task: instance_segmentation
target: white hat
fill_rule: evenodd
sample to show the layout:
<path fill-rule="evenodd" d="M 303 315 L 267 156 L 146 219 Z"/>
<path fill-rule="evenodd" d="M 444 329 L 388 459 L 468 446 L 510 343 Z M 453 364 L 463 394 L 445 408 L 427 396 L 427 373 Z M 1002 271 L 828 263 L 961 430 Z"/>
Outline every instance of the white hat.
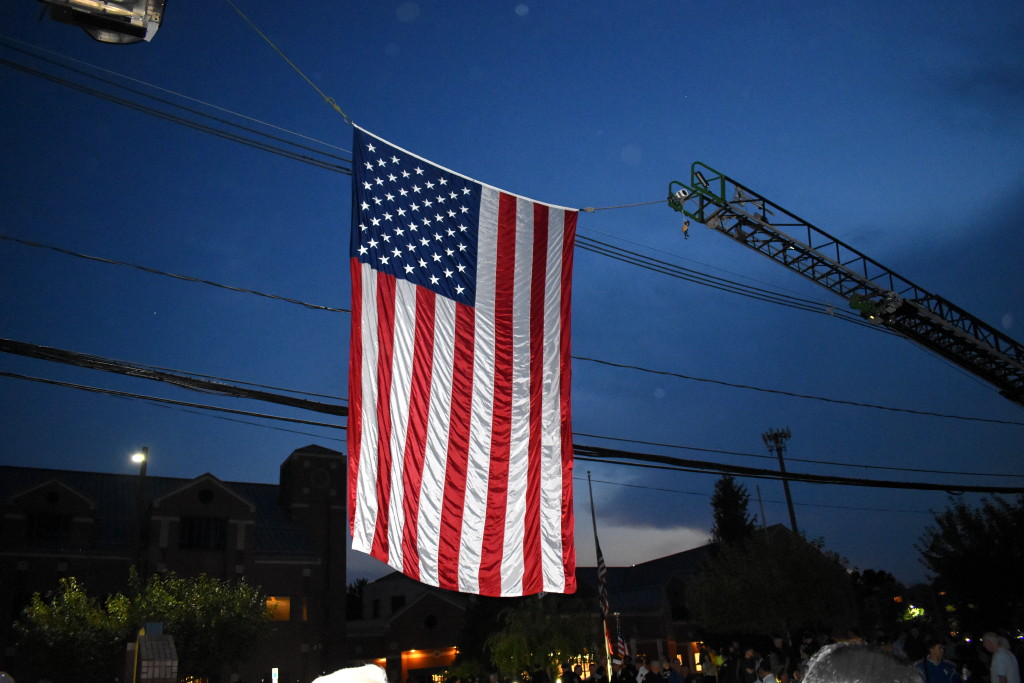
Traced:
<path fill-rule="evenodd" d="M 380 667 L 374 664 L 367 664 L 362 666 L 337 670 L 335 672 L 321 676 L 315 679 L 313 683 L 388 683 L 385 671 Z"/>

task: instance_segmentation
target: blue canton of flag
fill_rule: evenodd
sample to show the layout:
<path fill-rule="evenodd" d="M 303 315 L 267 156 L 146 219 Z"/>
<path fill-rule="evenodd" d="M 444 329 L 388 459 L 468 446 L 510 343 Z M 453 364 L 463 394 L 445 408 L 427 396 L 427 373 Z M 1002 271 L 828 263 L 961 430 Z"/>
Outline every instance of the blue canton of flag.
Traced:
<path fill-rule="evenodd" d="M 351 256 L 379 271 L 404 279 L 461 303 L 472 305 L 475 297 L 476 263 L 481 185 L 443 169 L 373 138 L 355 148 L 354 165 L 360 167 L 355 192 L 354 223 L 359 229 L 352 232 Z"/>

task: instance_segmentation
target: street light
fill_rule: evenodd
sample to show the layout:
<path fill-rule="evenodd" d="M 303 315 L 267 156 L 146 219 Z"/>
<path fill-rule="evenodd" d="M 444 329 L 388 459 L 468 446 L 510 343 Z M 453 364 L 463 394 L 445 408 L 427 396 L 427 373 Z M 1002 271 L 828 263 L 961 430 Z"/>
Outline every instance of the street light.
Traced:
<path fill-rule="evenodd" d="M 146 569 L 144 564 L 147 541 L 146 498 L 146 475 L 149 456 L 148 447 L 144 446 L 139 451 L 132 454 L 130 458 L 132 462 L 139 465 L 139 475 L 136 496 L 136 566 L 141 576 L 145 576 Z"/>
<path fill-rule="evenodd" d="M 142 447 L 141 449 L 130 456 L 132 462 L 140 466 L 140 472 L 139 470 L 140 477 L 146 477 L 146 472 L 148 460 L 148 447 Z"/>
<path fill-rule="evenodd" d="M 95 39 L 103 43 L 124 44 L 152 40 L 162 22 L 166 0 L 41 0 L 48 5 L 53 19 L 80 26 Z"/>
<path fill-rule="evenodd" d="M 784 462 L 785 443 L 791 437 L 791 433 L 788 427 L 784 429 L 768 430 L 762 434 L 763 441 L 769 450 L 777 455 L 779 463 L 791 524 L 791 528 L 794 533 L 798 533 L 797 524 L 792 500 L 789 487 L 789 480 L 786 474 Z"/>

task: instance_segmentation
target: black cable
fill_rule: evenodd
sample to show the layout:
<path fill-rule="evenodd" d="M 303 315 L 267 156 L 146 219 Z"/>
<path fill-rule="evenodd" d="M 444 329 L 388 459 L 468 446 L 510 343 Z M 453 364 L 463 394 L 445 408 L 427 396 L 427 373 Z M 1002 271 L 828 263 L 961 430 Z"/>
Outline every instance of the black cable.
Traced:
<path fill-rule="evenodd" d="M 613 362 L 581 356 L 573 356 L 574 360 L 597 363 L 610 366 L 675 377 L 681 379 L 722 385 L 736 388 L 745 389 L 837 404 L 928 416 L 979 422 L 1024 426 L 1024 423 L 991 418 L 971 417 L 894 407 L 804 394 L 800 393 L 704 378 L 666 371 L 655 370 L 633 365 Z M 255 290 L 226 285 L 198 278 L 170 273 L 145 266 L 84 254 L 55 246 L 0 234 L 0 240 L 5 240 L 26 246 L 51 250 L 62 254 L 103 263 L 128 267 L 150 273 L 190 282 L 195 282 L 242 293 L 247 293 L 291 303 L 312 309 L 336 312 L 351 313 L 350 309 L 330 307 L 314 304 L 291 298 L 266 293 Z"/>
<path fill-rule="evenodd" d="M 185 281 L 203 284 L 236 292 L 245 293 L 282 301 L 302 306 L 310 309 L 334 312 L 342 312 L 351 313 L 350 309 L 335 308 L 309 303 L 296 299 L 262 292 L 255 290 L 227 285 L 199 278 L 171 273 L 149 267 L 116 260 L 84 254 L 59 247 L 22 239 L 0 233 L 0 239 L 17 243 L 22 245 L 45 249 L 87 260 L 132 268 L 145 272 Z"/>
<path fill-rule="evenodd" d="M 304 145 L 276 136 L 221 118 L 206 113 L 142 91 L 61 63 L 12 45 L 0 38 L 0 43 L 4 44 L 7 48 L 32 58 L 128 92 L 223 124 L 288 145 L 340 161 L 351 166 L 352 159 Z"/>
<path fill-rule="evenodd" d="M 931 510 L 920 510 L 876 508 L 808 503 L 793 501 L 794 506 L 874 512 L 898 513 L 933 514 Z M 627 483 L 619 481 L 611 481 L 595 479 L 590 479 L 594 483 L 662 492 L 689 495 L 711 498 L 713 494 L 709 493 L 688 491 L 661 487 L 656 487 Z M 768 499 L 762 502 L 779 505 L 787 505 L 786 501 Z M 574 480 L 585 481 L 580 477 L 574 477 Z"/>
<path fill-rule="evenodd" d="M 914 468 L 872 465 L 852 463 L 842 463 L 786 456 L 786 461 L 840 467 L 929 474 L 945 474 L 976 477 L 1017 478 L 1024 478 L 1024 474 L 943 470 L 931 468 Z M 679 450 L 686 450 L 726 455 L 763 459 L 776 460 L 776 455 L 769 455 L 664 443 L 618 437 L 614 437 L 590 434 L 573 431 L 574 436 L 591 438 L 667 448 Z"/>
<path fill-rule="evenodd" d="M 88 386 L 7 372 L 0 370 L 0 376 L 38 382 L 51 385 L 120 397 L 133 398 L 195 408 L 203 409 L 255 417 L 337 429 L 348 429 L 345 426 L 252 412 L 162 398 Z"/>
<path fill-rule="evenodd" d="M 209 415 L 199 411 L 176 406 L 164 405 L 152 401 L 142 400 L 154 407 L 170 410 L 177 410 L 186 413 L 256 427 L 289 433 L 312 437 L 318 439 L 323 439 L 345 443 L 347 439 L 328 436 L 295 430 L 243 420 L 228 417 L 220 415 Z M 128 397 L 114 397 L 129 400 L 135 400 Z"/>
<path fill-rule="evenodd" d="M 700 382 L 777 394 L 838 404 L 882 410 L 961 420 L 1020 426 L 1024 426 L 1024 422 L 988 418 L 972 417 L 893 407 L 867 403 L 802 394 L 783 390 L 773 389 L 681 374 L 669 371 L 655 370 L 633 365 L 619 363 L 598 359 L 573 355 L 572 359 L 653 374 Z"/>
<path fill-rule="evenodd" d="M 205 125 L 99 91 L 47 73 L 39 71 L 6 59 L 0 58 L 0 64 L 14 69 L 99 98 L 187 127 L 264 151 L 346 175 L 353 175 L 350 169 L 300 154 Z"/>
<path fill-rule="evenodd" d="M 172 372 L 162 371 L 131 363 L 82 353 L 0 338 L 0 351 L 18 355 L 163 382 L 184 388 L 217 395 L 251 399 L 344 417 L 348 412 L 347 407 L 314 401 L 292 396 L 286 396 L 265 391 L 236 386 Z"/>
<path fill-rule="evenodd" d="M 579 248 L 649 270 L 694 283 L 753 299 L 804 311 L 825 315 L 881 332 L 894 335 L 898 334 L 889 329 L 869 323 L 853 313 L 822 304 L 816 301 L 779 293 L 711 275 L 656 259 L 578 234 L 576 244 Z"/>
<path fill-rule="evenodd" d="M 953 484 L 935 484 L 920 482 L 906 482 L 844 477 L 788 472 L 784 474 L 778 471 L 694 460 L 674 458 L 669 456 L 647 454 L 574 444 L 575 460 L 618 464 L 634 467 L 711 474 L 729 474 L 757 479 L 780 480 L 812 484 L 823 484 L 928 491 L 944 491 L 950 493 L 991 493 L 1024 494 L 1024 487 L 984 486 Z"/>
<path fill-rule="evenodd" d="M 904 482 L 820 475 L 790 472 L 783 474 L 778 471 L 704 461 L 674 458 L 669 456 L 639 453 L 573 443 L 574 459 L 626 466 L 710 474 L 732 474 L 750 478 L 774 480 L 787 480 L 795 482 L 880 488 L 943 491 L 954 493 L 966 492 L 1024 494 L 1024 487 L 960 485 Z M 189 407 L 337 429 L 348 429 L 344 426 L 251 412 L 118 391 L 0 371 L 2 376 L 114 396 L 132 398 Z"/>
<path fill-rule="evenodd" d="M 204 376 L 172 369 L 162 368 L 12 340 L 0 338 L 0 351 L 17 355 L 165 382 L 181 387 L 214 394 L 258 400 L 341 416 L 347 415 L 347 408 L 339 406 L 247 389 L 226 382 L 274 388 L 233 380 L 210 381 Z M 839 463 L 790 457 L 791 461 L 842 467 L 850 467 L 923 473 L 935 473 L 974 476 L 1010 477 L 1024 477 L 1020 475 L 997 473 L 982 473 Z M 573 436 L 578 436 L 669 448 L 774 460 L 774 456 L 646 441 L 574 432 Z M 294 390 L 282 389 L 292 394 L 307 393 Z M 319 395 L 328 398 L 337 397 Z"/>

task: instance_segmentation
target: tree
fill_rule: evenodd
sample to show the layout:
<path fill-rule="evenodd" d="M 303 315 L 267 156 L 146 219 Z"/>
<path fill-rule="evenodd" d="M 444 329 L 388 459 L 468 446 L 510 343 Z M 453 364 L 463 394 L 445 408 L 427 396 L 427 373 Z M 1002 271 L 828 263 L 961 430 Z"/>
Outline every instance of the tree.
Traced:
<path fill-rule="evenodd" d="M 949 509 L 935 514 L 934 523 L 926 529 L 917 546 L 923 562 L 933 574 L 935 590 L 956 623 L 951 625 L 961 630 L 978 632 L 999 627 L 1017 627 L 1024 618 L 1024 587 L 1019 580 L 1024 574 L 1024 495 L 1012 501 L 996 496 L 983 499 L 979 507 L 973 508 L 962 502 L 951 502 Z"/>
<path fill-rule="evenodd" d="M 853 603 L 851 586 L 842 557 L 824 549 L 822 540 L 810 541 L 777 524 L 769 529 L 757 531 L 745 540 L 720 545 L 718 551 L 710 556 L 704 568 L 687 586 L 687 602 L 694 620 L 710 633 L 723 634 L 739 632 L 788 635 L 802 627 L 847 628 L 853 624 Z"/>
<path fill-rule="evenodd" d="M 202 575 L 195 577 L 180 577 L 171 573 L 151 577 L 135 600 L 133 607 L 134 623 L 163 622 L 165 632 L 173 636 L 179 660 L 179 677 L 212 678 L 220 672 L 224 665 L 240 661 L 269 635 L 270 627 L 265 597 L 255 588 L 243 581 L 232 583 Z"/>
<path fill-rule="evenodd" d="M 59 589 L 48 596 L 47 602 L 37 592 L 24 610 L 21 621 L 14 625 L 19 636 L 18 655 L 26 670 L 33 672 L 36 678 L 47 678 L 58 683 L 73 681 L 88 683 L 113 680 L 117 676 L 123 662 L 126 637 L 124 625 L 94 598 L 87 596 L 83 587 L 73 577 L 60 580 Z"/>
<path fill-rule="evenodd" d="M 346 619 L 350 621 L 361 620 L 363 617 L 363 603 L 364 589 L 368 582 L 366 578 L 359 578 L 355 582 L 348 584 L 346 594 Z"/>
<path fill-rule="evenodd" d="M 505 676 L 517 676 L 525 671 L 532 671 L 537 663 L 546 668 L 554 662 L 562 662 L 593 649 L 601 636 L 597 633 L 598 619 L 596 608 L 590 601 L 567 595 L 546 594 L 542 597 L 523 598 L 500 613 L 501 628 L 487 638 L 486 645 L 491 654 L 492 664 Z"/>
<path fill-rule="evenodd" d="M 242 659 L 269 633 L 270 625 L 264 597 L 254 588 L 242 582 L 235 584 L 204 576 L 184 578 L 172 574 L 152 576 L 143 587 L 133 573 L 131 595 L 113 594 L 102 603 L 86 594 L 85 589 L 73 578 L 62 580 L 58 591 L 43 598 L 36 593 L 15 627 L 19 635 L 18 654 L 34 678 L 48 678 L 56 683 L 113 680 L 123 667 L 126 643 L 148 622 L 163 622 L 165 632 L 173 636 L 179 659 L 179 677 L 210 678 L 217 675 L 224 665 Z"/>
<path fill-rule="evenodd" d="M 716 483 L 711 501 L 714 519 L 711 542 L 717 545 L 736 542 L 748 538 L 756 528 L 755 520 L 748 514 L 749 494 L 745 486 L 738 484 L 731 475 L 725 474 Z"/>
<path fill-rule="evenodd" d="M 890 572 L 882 570 L 867 569 L 862 571 L 856 569 L 850 573 L 850 577 L 858 613 L 861 633 L 871 633 L 877 628 L 882 628 L 888 631 L 900 623 L 903 611 L 902 603 L 896 601 L 896 597 L 905 595 L 907 589 Z"/>

